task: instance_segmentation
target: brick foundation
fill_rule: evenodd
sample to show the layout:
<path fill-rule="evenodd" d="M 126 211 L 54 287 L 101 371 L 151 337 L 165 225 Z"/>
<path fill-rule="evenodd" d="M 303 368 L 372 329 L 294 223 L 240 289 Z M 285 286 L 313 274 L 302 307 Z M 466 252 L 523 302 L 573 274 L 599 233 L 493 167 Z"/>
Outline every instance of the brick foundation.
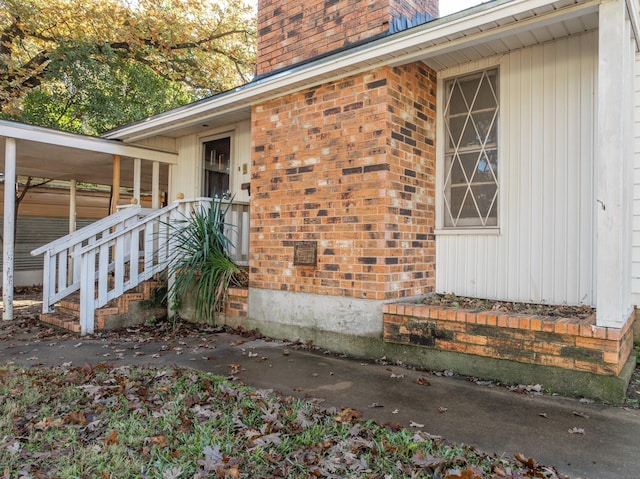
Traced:
<path fill-rule="evenodd" d="M 619 375 L 633 349 L 633 315 L 622 329 L 595 326 L 595 314 L 587 319 L 541 317 L 537 316 L 511 315 L 501 312 L 479 312 L 452 308 L 396 303 L 383 305 L 384 323 L 384 341 L 392 343 L 407 344 L 492 358 L 496 358 L 611 376 Z"/>
<path fill-rule="evenodd" d="M 229 288 L 227 292 L 227 300 L 225 305 L 224 314 L 227 318 L 246 318 L 248 315 L 248 289 L 244 288 Z"/>

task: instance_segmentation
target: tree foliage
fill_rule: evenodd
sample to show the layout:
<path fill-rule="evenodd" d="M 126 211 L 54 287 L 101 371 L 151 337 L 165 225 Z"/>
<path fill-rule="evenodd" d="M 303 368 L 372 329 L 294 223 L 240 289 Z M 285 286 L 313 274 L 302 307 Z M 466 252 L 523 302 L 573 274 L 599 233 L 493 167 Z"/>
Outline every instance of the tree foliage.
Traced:
<path fill-rule="evenodd" d="M 4 117 L 86 133 L 95 133 L 247 82 L 253 76 L 255 65 L 255 14 L 250 6 L 230 0 L 57 0 L 3 0 L 0 4 L 0 109 Z"/>

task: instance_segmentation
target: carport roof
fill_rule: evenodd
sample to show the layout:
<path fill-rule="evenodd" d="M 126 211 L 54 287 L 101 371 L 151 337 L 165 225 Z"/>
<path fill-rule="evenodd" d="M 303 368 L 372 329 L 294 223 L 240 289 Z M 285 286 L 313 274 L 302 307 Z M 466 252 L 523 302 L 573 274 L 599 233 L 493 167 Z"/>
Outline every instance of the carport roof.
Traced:
<path fill-rule="evenodd" d="M 16 166 L 18 175 L 30 176 L 61 180 L 76 180 L 89 183 L 111 185 L 113 176 L 113 159 L 116 154 L 121 157 L 121 186 L 133 186 L 133 159 L 150 160 L 165 164 L 177 164 L 177 153 L 157 150 L 125 144 L 120 141 L 75 134 L 47 128 L 0 120 L 0 172 L 4 172 L 5 150 L 6 138 L 16 139 L 16 151 L 17 157 Z M 151 174 L 146 174 L 143 168 L 142 189 L 151 188 Z"/>

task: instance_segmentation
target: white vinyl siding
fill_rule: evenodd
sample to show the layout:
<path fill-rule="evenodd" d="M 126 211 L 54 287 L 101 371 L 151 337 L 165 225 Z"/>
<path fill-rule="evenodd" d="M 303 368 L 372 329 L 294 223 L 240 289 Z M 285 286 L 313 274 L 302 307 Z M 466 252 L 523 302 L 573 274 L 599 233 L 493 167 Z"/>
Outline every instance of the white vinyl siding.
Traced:
<path fill-rule="evenodd" d="M 594 198 L 593 194 L 595 94 L 597 71 L 597 34 L 590 33 L 520 50 L 496 58 L 474 62 L 439 72 L 440 90 L 444 79 L 498 65 L 500 70 L 499 206 L 499 234 L 458 234 L 440 231 L 436 238 L 436 291 L 485 298 L 555 304 L 593 304 Z M 438 152 L 438 175 L 442 172 L 443 151 Z"/>
<path fill-rule="evenodd" d="M 634 305 L 640 306 L 640 53 L 636 53 L 635 72 L 635 82 L 634 86 L 635 94 L 634 122 L 633 126 L 634 146 L 634 172 L 633 177 L 634 181 L 633 196 L 633 217 L 632 226 L 633 230 L 632 237 L 633 241 L 632 256 L 632 293 Z"/>

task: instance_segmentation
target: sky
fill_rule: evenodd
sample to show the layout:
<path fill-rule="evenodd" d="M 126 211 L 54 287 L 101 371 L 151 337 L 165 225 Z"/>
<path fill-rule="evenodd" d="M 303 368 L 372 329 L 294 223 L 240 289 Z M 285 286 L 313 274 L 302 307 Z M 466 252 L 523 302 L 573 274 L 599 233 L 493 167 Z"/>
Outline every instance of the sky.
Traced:
<path fill-rule="evenodd" d="M 444 16 L 466 9 L 484 2 L 480 0 L 440 0 L 440 16 L 444 17 Z"/>

